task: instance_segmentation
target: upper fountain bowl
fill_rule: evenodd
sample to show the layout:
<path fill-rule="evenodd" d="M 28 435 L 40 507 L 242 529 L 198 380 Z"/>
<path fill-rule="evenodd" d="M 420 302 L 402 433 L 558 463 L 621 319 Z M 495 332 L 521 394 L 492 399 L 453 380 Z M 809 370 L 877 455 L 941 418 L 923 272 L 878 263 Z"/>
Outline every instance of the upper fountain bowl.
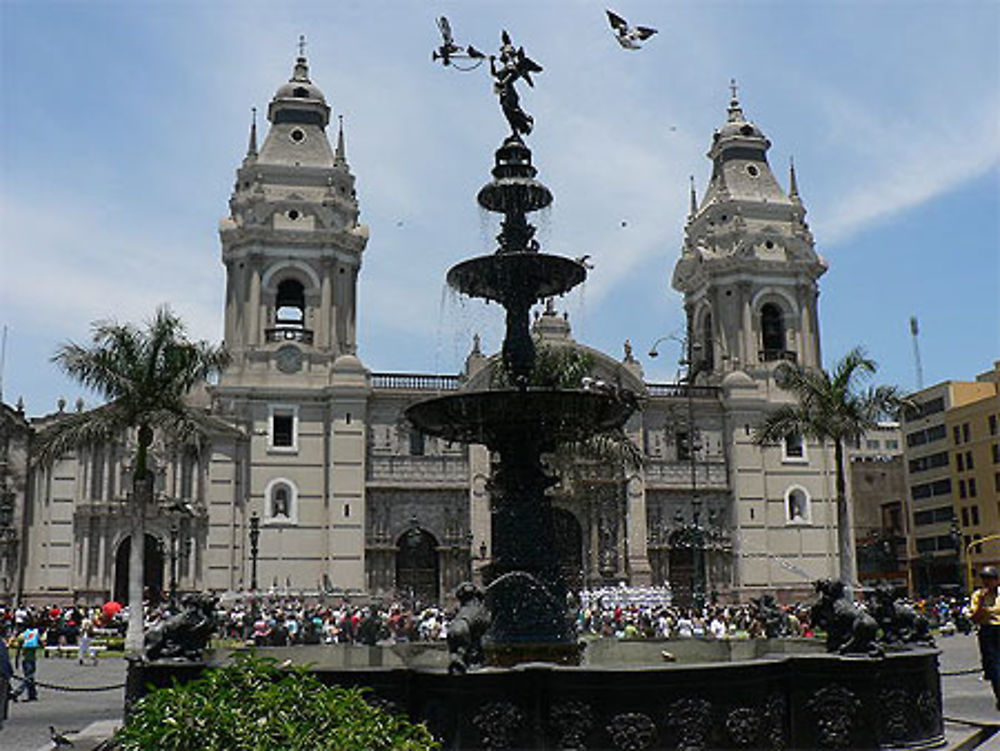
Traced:
<path fill-rule="evenodd" d="M 530 213 L 549 206 L 553 200 L 552 194 L 546 186 L 533 178 L 519 177 L 504 177 L 486 184 L 480 191 L 476 199 L 483 208 L 496 213 Z"/>
<path fill-rule="evenodd" d="M 476 200 L 483 208 L 496 213 L 530 213 L 549 206 L 553 200 L 551 192 L 541 183 L 534 179 L 537 171 L 531 162 L 531 151 L 519 138 L 509 137 L 495 153 L 495 165 L 492 171 L 494 179 L 480 190 Z"/>

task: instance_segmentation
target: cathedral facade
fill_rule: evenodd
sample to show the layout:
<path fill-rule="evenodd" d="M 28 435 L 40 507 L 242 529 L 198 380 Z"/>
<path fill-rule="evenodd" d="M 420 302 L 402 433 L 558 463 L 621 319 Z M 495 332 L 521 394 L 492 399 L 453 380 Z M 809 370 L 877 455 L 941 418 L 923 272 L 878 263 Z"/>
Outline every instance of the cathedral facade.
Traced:
<path fill-rule="evenodd" d="M 362 225 L 341 124 L 332 133 L 331 109 L 300 56 L 289 81 L 278 88 L 267 109 L 268 130 L 259 144 L 255 122 L 219 232 L 226 275 L 224 343 L 233 359 L 218 381 L 191 396 L 217 426 L 206 451 L 195 454 L 161 442 L 154 447 L 156 503 L 148 510 L 144 543 L 147 587 L 237 593 L 251 588 L 296 593 L 445 600 L 460 581 L 481 578 L 491 556 L 490 453 L 482 446 L 452 444 L 418 433 L 403 416 L 409 404 L 446 392 L 487 387 L 492 359 L 473 342 L 462 373 L 443 375 L 371 372 L 356 354 L 357 290 L 369 229 Z M 712 177 L 699 202 L 694 193 L 672 286 L 683 294 L 688 323 L 686 378 L 680 383 L 647 383 L 627 343 L 620 358 L 574 341 L 569 320 L 549 303 L 536 313 L 533 332 L 541 347 L 574 348 L 586 357 L 593 377 L 637 393 L 641 406 L 624 428 L 645 459 L 639 466 L 578 458 L 553 491 L 561 561 L 572 587 L 620 584 L 670 586 L 679 600 L 702 596 L 734 601 L 767 592 L 792 600 L 811 591 L 811 581 L 838 572 L 832 452 L 792 435 L 779 446 L 756 446 L 751 435 L 768 410 L 791 399 L 774 383 L 774 368 L 784 360 L 819 367 L 818 278 L 826 269 L 814 246 L 792 170 L 786 193 L 766 161 L 770 141 L 744 114 L 734 92 L 724 124 L 711 136 Z M 11 496 L 9 557 L 1 557 L 7 598 L 40 602 L 126 599 L 131 524 L 128 500 L 134 437 L 80 450 L 47 467 L 30 463 L 30 434 L 61 418 L 59 413 L 31 420 L 4 406 L 4 497 Z"/>

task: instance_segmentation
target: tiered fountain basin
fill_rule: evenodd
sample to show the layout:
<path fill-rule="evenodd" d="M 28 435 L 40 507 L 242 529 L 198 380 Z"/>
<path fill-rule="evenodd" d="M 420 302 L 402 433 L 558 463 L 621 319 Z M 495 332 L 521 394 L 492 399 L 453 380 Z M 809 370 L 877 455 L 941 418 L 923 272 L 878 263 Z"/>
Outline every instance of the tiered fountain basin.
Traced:
<path fill-rule="evenodd" d="M 472 297 L 482 298 L 503 304 L 513 296 L 533 302 L 543 298 L 563 295 L 585 280 L 586 269 L 580 262 L 561 256 L 536 252 L 522 252 L 479 256 L 460 263 L 450 269 L 446 279 L 450 286 Z"/>
<path fill-rule="evenodd" d="M 422 401 L 407 409 L 407 417 L 425 433 L 451 441 L 465 443 L 479 443 L 491 448 L 522 436 L 543 437 L 546 444 L 555 445 L 574 442 L 622 426 L 635 407 L 617 396 L 596 391 L 576 390 L 530 389 L 508 389 L 452 394 Z"/>
<path fill-rule="evenodd" d="M 782 639 L 725 641 L 677 640 L 623 642 L 611 639 L 590 642 L 582 666 L 570 667 L 532 662 L 509 668 L 487 668 L 459 676 L 447 674 L 444 645 L 413 644 L 379 647 L 342 645 L 259 649 L 259 654 L 310 666 L 315 675 L 327 685 L 370 687 L 372 700 L 426 723 L 445 749 L 612 749 L 616 751 L 660 751 L 682 749 L 929 749 L 944 746 L 937 650 L 924 647 L 888 653 L 883 657 L 849 657 L 827 654 L 819 640 Z M 139 666 L 129 682 L 139 692 L 193 678 L 207 668 L 224 663 L 231 655 L 220 650 L 203 666 L 156 663 Z M 677 662 L 664 663 L 661 652 L 669 651 Z"/>

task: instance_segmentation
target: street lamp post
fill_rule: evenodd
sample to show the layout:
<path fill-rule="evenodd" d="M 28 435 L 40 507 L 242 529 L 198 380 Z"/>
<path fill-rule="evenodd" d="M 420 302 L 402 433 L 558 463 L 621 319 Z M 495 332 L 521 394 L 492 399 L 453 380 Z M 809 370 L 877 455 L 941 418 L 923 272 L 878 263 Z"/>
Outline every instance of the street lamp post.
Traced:
<path fill-rule="evenodd" d="M 962 590 L 963 578 L 961 559 L 962 542 L 961 533 L 958 522 L 957 516 L 953 514 L 951 519 L 950 532 L 955 559 L 957 593 L 960 594 Z"/>
<path fill-rule="evenodd" d="M 172 608 L 176 606 L 177 572 L 178 537 L 179 531 L 177 521 L 173 520 L 169 529 L 170 541 L 170 582 L 169 586 L 170 590 L 170 600 Z"/>
<path fill-rule="evenodd" d="M 701 355 L 702 345 L 698 342 L 692 342 L 689 336 L 681 339 L 673 335 L 657 339 L 649 350 L 649 357 L 654 358 L 658 356 L 657 345 L 668 338 L 680 341 L 684 347 L 685 355 L 678 363 L 686 368 L 686 374 L 683 379 L 686 386 L 687 408 L 687 428 L 685 440 L 690 472 L 692 525 L 685 527 L 687 543 L 692 548 L 694 572 L 693 577 L 692 595 L 696 608 L 700 609 L 704 604 L 704 596 L 708 588 L 706 579 L 707 571 L 705 564 L 705 530 L 700 525 L 701 503 L 697 486 L 697 461 L 696 452 L 702 448 L 696 437 L 694 414 L 694 384 L 696 376 L 707 368 L 707 360 Z"/>
<path fill-rule="evenodd" d="M 259 517 L 255 511 L 249 521 L 250 528 L 249 533 L 251 564 L 251 576 L 250 587 L 252 592 L 256 593 L 258 587 L 257 572 L 258 546 L 260 534 Z"/>

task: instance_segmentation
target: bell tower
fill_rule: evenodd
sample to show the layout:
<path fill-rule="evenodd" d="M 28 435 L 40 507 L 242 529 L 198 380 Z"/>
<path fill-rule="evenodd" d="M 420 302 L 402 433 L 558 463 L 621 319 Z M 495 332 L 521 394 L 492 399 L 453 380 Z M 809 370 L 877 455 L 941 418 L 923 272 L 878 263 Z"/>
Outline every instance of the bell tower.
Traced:
<path fill-rule="evenodd" d="M 827 264 L 815 251 L 813 237 L 805 220 L 806 211 L 799 197 L 794 167 L 790 166 L 789 191 L 786 195 L 771 171 L 766 155 L 771 143 L 756 125 L 745 118 L 734 81 L 726 122 L 714 132 L 709 157 L 713 164 L 711 179 L 699 206 L 692 178 L 691 205 L 681 257 L 675 265 L 672 286 L 684 294 L 689 343 L 698 351 L 693 357 L 709 380 L 718 380 L 728 372 L 741 370 L 751 375 L 769 370 L 772 363 L 786 359 L 814 368 L 821 363 L 817 305 L 818 293 L 817 280 L 826 270 Z"/>
<path fill-rule="evenodd" d="M 258 149 L 255 111 L 246 154 L 237 172 L 228 216 L 220 222 L 222 257 L 227 276 L 224 341 L 234 359 L 222 379 L 227 385 L 265 385 L 297 375 L 301 385 L 323 386 L 329 381 L 332 363 L 339 355 L 356 353 L 356 296 L 358 275 L 369 229 L 358 221 L 359 212 L 352 175 L 346 161 L 342 120 L 338 124 L 335 148 L 331 146 L 326 133 L 331 111 L 321 90 L 311 82 L 302 42 L 290 80 L 279 88 L 268 105 L 269 131 Z"/>

